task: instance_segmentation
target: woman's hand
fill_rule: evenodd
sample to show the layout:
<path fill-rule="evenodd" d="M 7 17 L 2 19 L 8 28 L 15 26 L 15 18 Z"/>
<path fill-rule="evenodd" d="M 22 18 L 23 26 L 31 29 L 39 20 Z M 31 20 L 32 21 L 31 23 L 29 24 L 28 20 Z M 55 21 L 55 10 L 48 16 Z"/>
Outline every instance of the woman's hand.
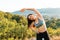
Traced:
<path fill-rule="evenodd" d="M 34 8 L 24 8 L 20 10 L 20 12 L 24 12 L 26 10 L 31 10 L 35 12 L 40 19 L 44 19 L 43 18 L 39 11 Z"/>
<path fill-rule="evenodd" d="M 20 10 L 20 12 L 24 12 L 26 10 L 30 10 L 34 11 L 36 9 L 32 8 L 24 8 Z"/>
<path fill-rule="evenodd" d="M 34 11 L 36 9 L 34 8 L 25 8 L 26 10 L 30 10 Z"/>
<path fill-rule="evenodd" d="M 19 11 L 22 12 L 23 12 L 27 9 L 24 8 Z"/>

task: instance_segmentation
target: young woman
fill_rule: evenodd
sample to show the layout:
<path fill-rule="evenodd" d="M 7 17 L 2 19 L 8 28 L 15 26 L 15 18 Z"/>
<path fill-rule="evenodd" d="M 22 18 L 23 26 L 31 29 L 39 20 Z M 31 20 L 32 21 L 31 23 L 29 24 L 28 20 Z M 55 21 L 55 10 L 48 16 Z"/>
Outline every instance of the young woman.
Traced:
<path fill-rule="evenodd" d="M 42 16 L 39 11 L 33 8 L 24 8 L 19 11 L 24 12 L 26 10 L 31 10 L 35 12 L 36 14 L 37 15 L 29 14 L 27 17 L 28 23 L 28 27 L 32 29 L 33 31 L 37 33 L 37 39 L 35 40 L 42 40 L 42 39 L 46 40 L 50 40 L 49 37 L 46 26 L 45 22 Z"/>

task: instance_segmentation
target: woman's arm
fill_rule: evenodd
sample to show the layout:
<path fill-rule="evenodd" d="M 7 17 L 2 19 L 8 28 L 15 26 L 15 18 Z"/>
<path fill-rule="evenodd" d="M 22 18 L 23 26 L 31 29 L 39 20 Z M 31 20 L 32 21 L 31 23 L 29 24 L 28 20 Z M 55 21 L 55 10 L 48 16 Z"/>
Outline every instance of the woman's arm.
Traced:
<path fill-rule="evenodd" d="M 34 11 L 37 15 L 38 18 L 43 19 L 43 17 L 39 11 L 35 9 L 34 10 Z"/>
<path fill-rule="evenodd" d="M 33 21 L 30 26 L 28 27 L 34 31 L 36 31 L 36 29 L 37 28 L 33 27 L 34 23 Z"/>
<path fill-rule="evenodd" d="M 37 17 L 41 18 L 42 20 L 43 18 L 40 12 L 34 8 L 24 8 L 19 11 L 24 12 L 26 10 L 30 10 L 34 11 L 37 15 Z"/>
<path fill-rule="evenodd" d="M 39 33 L 38 29 L 35 27 L 33 27 L 34 23 L 35 22 L 32 22 L 29 28 L 33 31 L 37 33 Z"/>

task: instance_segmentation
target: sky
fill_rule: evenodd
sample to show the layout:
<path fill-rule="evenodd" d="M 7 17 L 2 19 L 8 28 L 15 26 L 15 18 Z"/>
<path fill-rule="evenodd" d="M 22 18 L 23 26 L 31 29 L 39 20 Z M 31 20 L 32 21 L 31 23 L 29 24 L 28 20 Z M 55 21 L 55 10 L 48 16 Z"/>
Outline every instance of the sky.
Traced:
<path fill-rule="evenodd" d="M 60 0 L 0 0 L 0 10 L 3 11 L 9 12 L 13 12 L 17 10 L 21 10 L 23 8 L 34 8 L 38 9 L 45 8 L 60 8 Z"/>

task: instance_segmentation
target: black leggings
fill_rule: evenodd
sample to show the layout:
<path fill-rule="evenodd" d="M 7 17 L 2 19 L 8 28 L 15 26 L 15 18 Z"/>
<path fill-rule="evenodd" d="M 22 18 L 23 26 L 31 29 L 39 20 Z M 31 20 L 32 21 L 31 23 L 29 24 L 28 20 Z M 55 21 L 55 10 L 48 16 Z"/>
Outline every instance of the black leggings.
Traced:
<path fill-rule="evenodd" d="M 46 30 L 45 32 L 37 34 L 37 40 L 42 40 L 42 39 L 46 40 L 50 40 L 48 34 Z"/>

